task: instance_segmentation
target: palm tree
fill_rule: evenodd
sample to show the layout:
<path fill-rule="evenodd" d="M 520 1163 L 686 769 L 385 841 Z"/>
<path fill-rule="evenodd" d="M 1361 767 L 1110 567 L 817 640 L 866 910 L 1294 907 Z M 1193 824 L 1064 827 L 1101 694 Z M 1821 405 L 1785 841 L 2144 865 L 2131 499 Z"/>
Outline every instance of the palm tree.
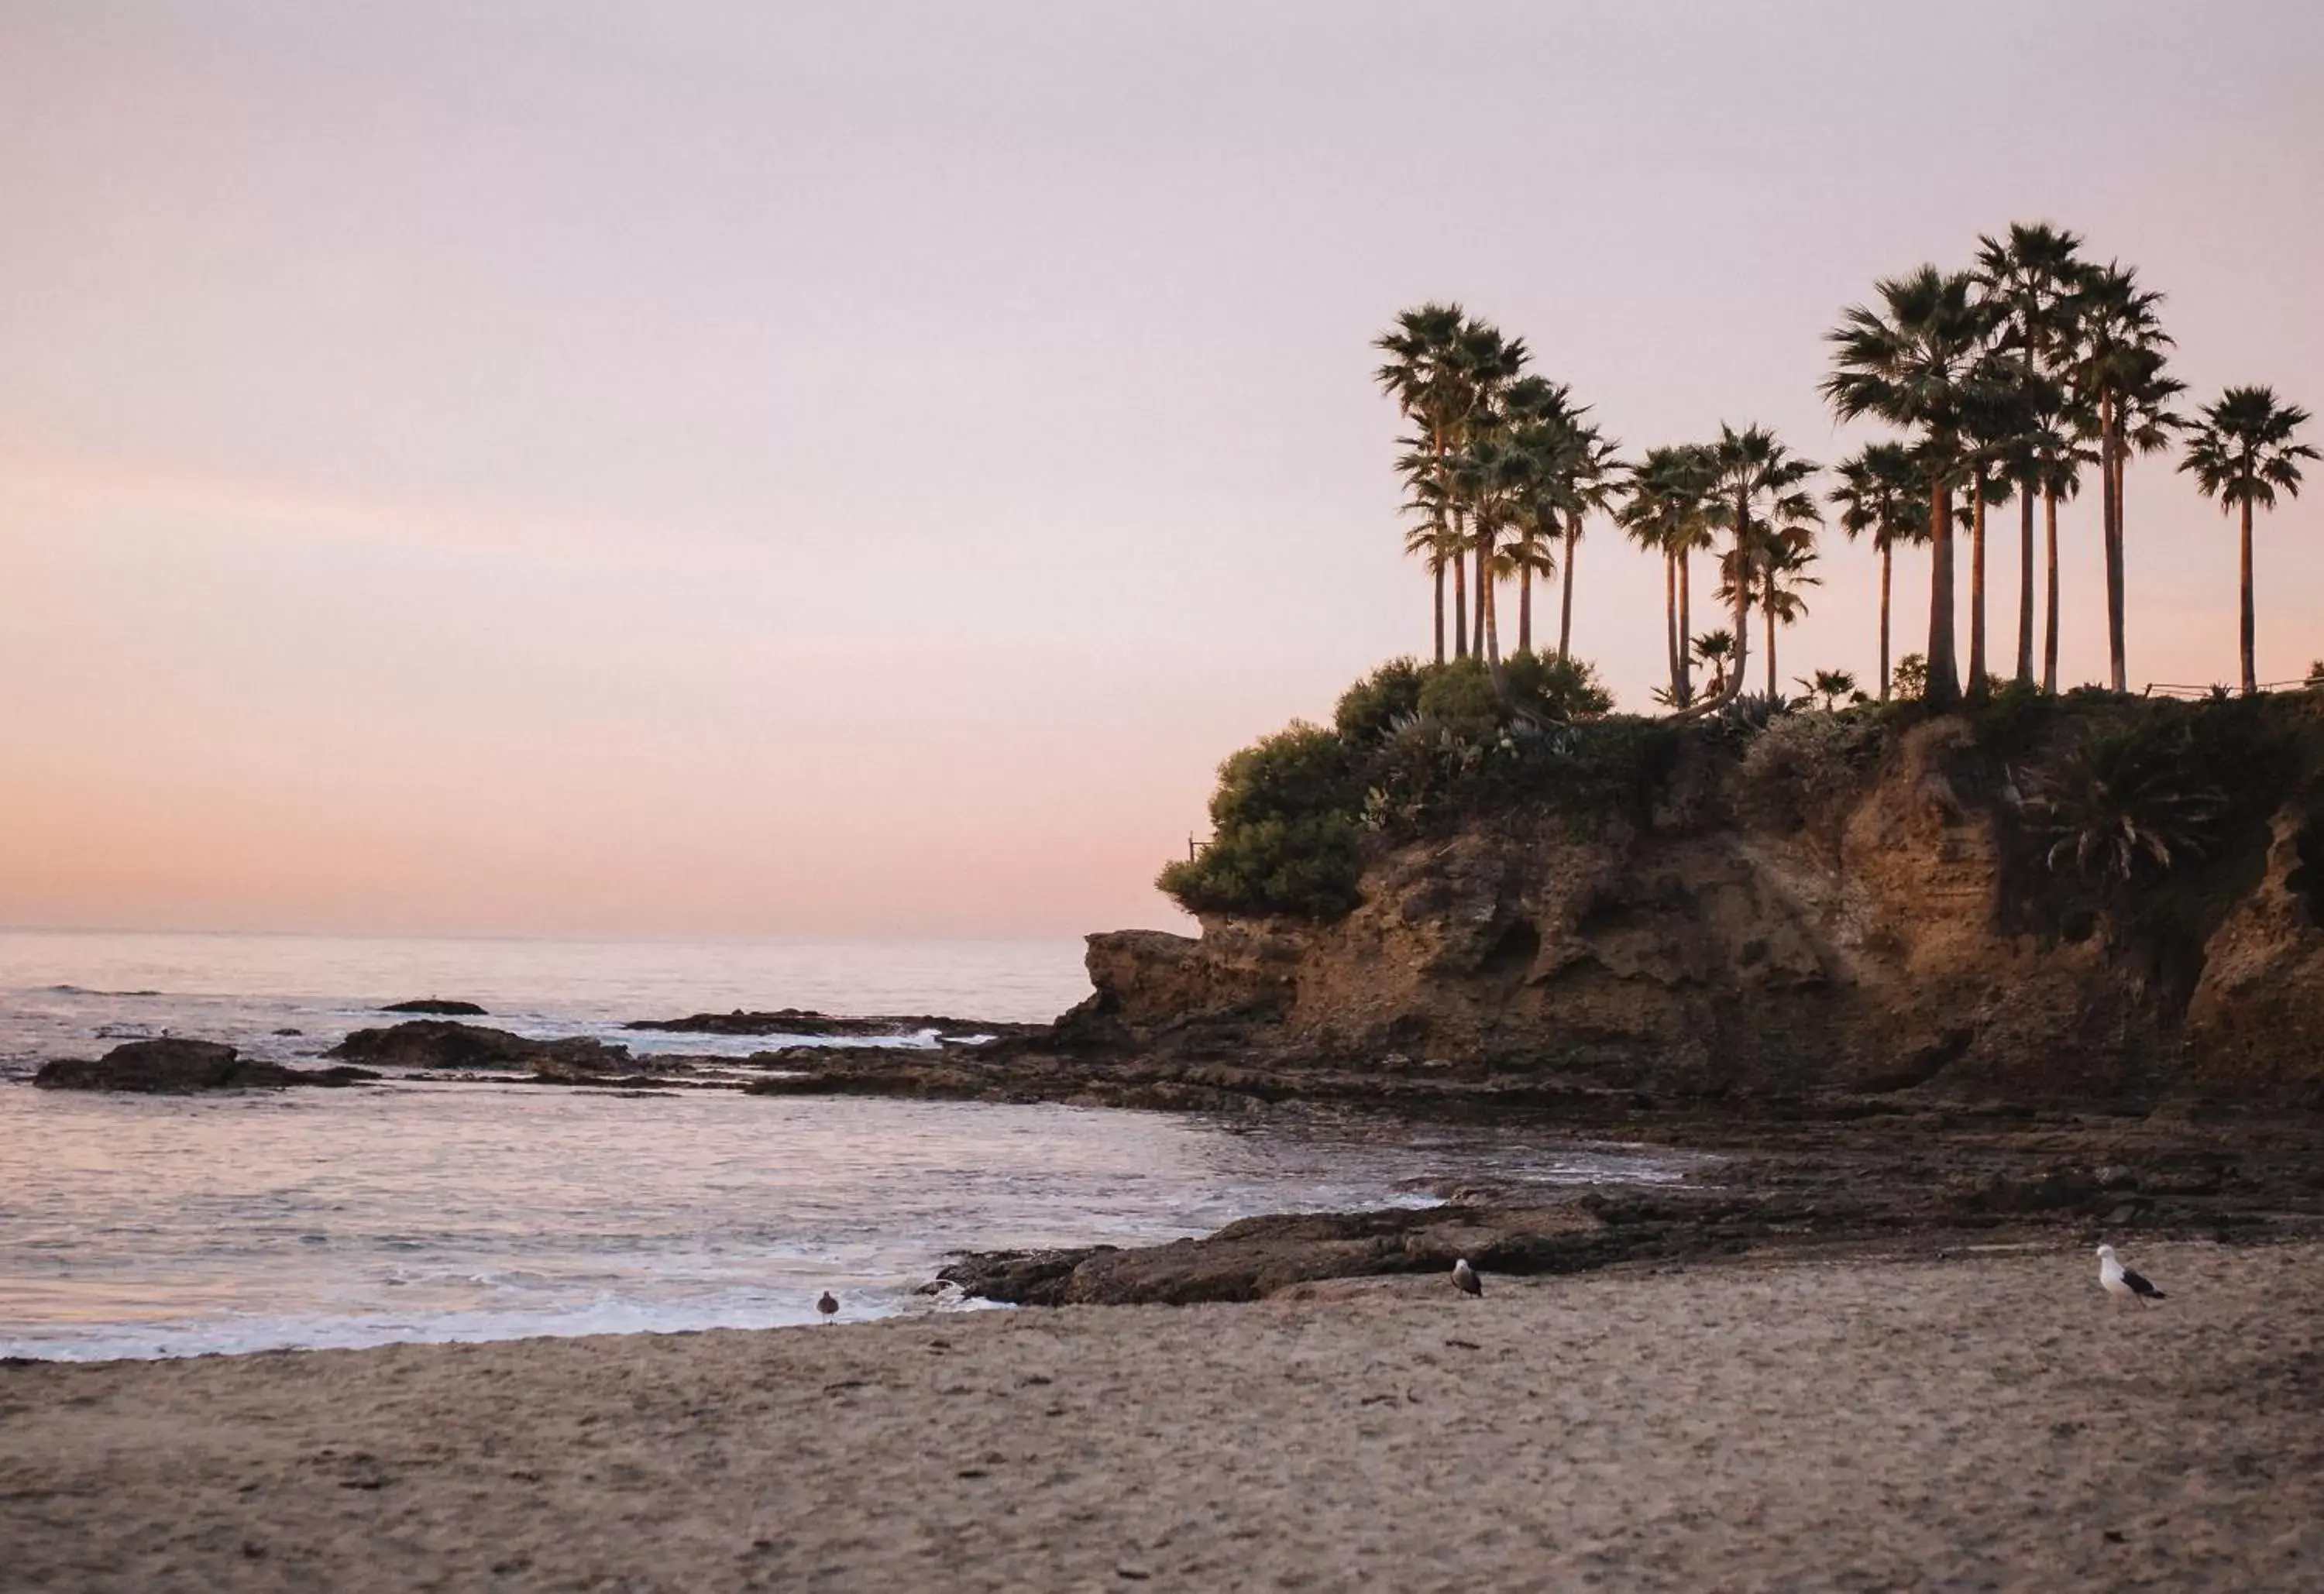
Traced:
<path fill-rule="evenodd" d="M 1566 495 L 1571 500 L 1565 526 L 1564 557 L 1557 657 L 1569 658 L 1576 550 L 1586 512 L 1609 511 L 1620 484 L 1619 443 L 1604 437 L 1596 426 L 1581 420 L 1577 411 L 1572 423 L 1576 446 L 1572 453 Z"/>
<path fill-rule="evenodd" d="M 1673 706 L 1684 707 L 1692 698 L 1688 638 L 1691 633 L 1690 554 L 1712 544 L 1705 512 L 1711 467 L 1702 447 L 1665 446 L 1650 449 L 1628 477 L 1628 495 L 1616 516 L 1636 543 L 1662 554 L 1665 567 L 1666 635 L 1670 677 L 1668 700 Z"/>
<path fill-rule="evenodd" d="M 1447 458 L 1455 441 L 1468 392 L 1454 356 L 1467 318 L 1459 305 L 1432 302 L 1401 312 L 1394 327 L 1373 342 L 1388 358 L 1376 372 L 1376 379 L 1421 434 L 1399 464 L 1412 496 L 1444 516 L 1449 547 L 1431 555 L 1436 594 L 1436 658 L 1443 662 L 1444 553 L 1450 552 L 1454 579 L 1454 632 L 1457 655 L 1467 656 L 1466 586 L 1447 474 Z"/>
<path fill-rule="evenodd" d="M 1796 683 L 1821 700 L 1821 705 L 1826 712 L 1835 711 L 1840 699 L 1858 693 L 1858 683 L 1851 672 L 1846 670 L 1818 669 L 1810 677 L 1796 677 Z"/>
<path fill-rule="evenodd" d="M 1458 569 L 1462 548 L 1451 523 L 1448 499 L 1432 467 L 1405 473 L 1413 484 L 1404 509 L 1417 519 L 1406 530 L 1404 547 L 1407 555 L 1423 556 L 1433 578 L 1434 593 L 1434 661 L 1440 665 L 1445 662 L 1445 576 L 1448 567 Z"/>
<path fill-rule="evenodd" d="M 1510 541 L 1498 551 L 1494 574 L 1497 580 L 1514 579 L 1518 583 L 1518 650 L 1532 652 L 1531 585 L 1536 576 L 1546 582 L 1556 575 L 1558 561 L 1540 532 L 1538 518 L 1526 512 L 1521 505 L 1513 524 L 1514 534 Z"/>
<path fill-rule="evenodd" d="M 1531 651 L 1531 577 L 1537 574 L 1546 579 L 1556 573 L 1557 562 L 1548 545 L 1563 534 L 1563 513 L 1572 502 L 1570 491 L 1572 456 L 1578 446 L 1568 388 L 1538 376 L 1523 376 L 1511 382 L 1501 398 L 1501 410 L 1512 438 L 1524 454 L 1527 476 L 1511 506 L 1514 538 L 1510 555 L 1497 561 L 1496 576 L 1514 575 L 1519 579 L 1519 648 Z"/>
<path fill-rule="evenodd" d="M 2160 448 L 2176 421 L 2162 405 L 2181 386 L 2163 373 L 2163 351 L 2172 341 L 2161 327 L 2157 312 L 2162 294 L 2138 287 L 2135 271 L 2116 263 L 2104 267 L 2087 266 L 2079 273 L 2070 303 L 2080 337 L 2069 373 L 2098 444 L 2112 689 L 2127 690 L 2124 619 L 2123 465 L 2130 451 L 2145 438 Z"/>
<path fill-rule="evenodd" d="M 1967 272 L 1945 273 L 1930 264 L 1911 274 L 1877 283 L 1882 308 L 1851 307 L 1828 338 L 1834 345 L 1834 373 L 1821 384 L 1839 419 L 1871 415 L 1920 433 L 1919 457 L 1927 475 L 1932 571 L 1928 696 L 1941 704 L 1958 700 L 1960 686 L 1954 641 L 1954 570 L 1950 487 L 1961 465 L 1971 378 L 1984 344 L 1985 313 L 1974 295 L 1974 281 Z"/>
<path fill-rule="evenodd" d="M 2240 517 L 2240 648 L 2243 691 L 2256 692 L 2252 533 L 2255 507 L 2273 510 L 2279 488 L 2296 497 L 2301 482 L 2301 459 L 2319 459 L 2317 449 L 2293 440 L 2297 431 L 2310 417 L 2298 406 L 2281 403 L 2268 387 L 2231 387 L 2215 402 L 2201 410 L 2201 422 L 2190 440 L 2180 470 L 2193 474 L 2202 493 L 2218 501 L 2222 513 L 2236 506 Z"/>
<path fill-rule="evenodd" d="M 1878 615 L 1879 644 L 1879 701 L 1888 702 L 1891 691 L 1891 598 L 1894 549 L 1897 544 L 1926 542 L 1929 528 L 1921 471 L 1906 446 L 1892 441 L 1868 444 L 1838 467 L 1840 483 L 1829 495 L 1829 501 L 1840 508 L 1840 526 L 1851 540 L 1868 533 L 1880 558 Z"/>
<path fill-rule="evenodd" d="M 2080 268 L 2079 235 L 2044 224 L 2012 223 L 2006 241 L 1981 235 L 1977 271 L 1980 289 L 1999 317 L 1999 346 L 2016 362 L 2018 394 L 2027 406 L 2028 433 L 2043 429 L 2063 396 L 2052 382 L 2061 356 L 2075 342 L 2070 297 Z M 2012 455 L 2021 521 L 2021 572 L 2016 679 L 2032 681 L 2034 555 L 2034 497 L 2041 492 L 2051 535 L 2050 589 L 2053 597 L 2048 632 L 2054 645 L 2056 576 L 2054 560 L 2055 490 L 2030 435 Z M 2054 691 L 2054 665 L 2047 677 Z"/>
<path fill-rule="evenodd" d="M 1674 712 L 1673 719 L 1693 719 L 1724 707 L 1740 695 L 1747 664 L 1749 610 L 1763 590 L 1763 573 L 1772 560 L 1782 560 L 1786 542 L 1807 540 L 1820 519 L 1814 498 L 1803 487 L 1819 467 L 1798 456 L 1766 428 L 1755 426 L 1740 432 L 1722 424 L 1720 439 L 1706 448 L 1709 471 L 1707 523 L 1727 534 L 1727 546 L 1720 557 L 1720 595 L 1732 605 L 1735 667 L 1718 692 Z"/>
<path fill-rule="evenodd" d="M 1462 401 L 1458 427 L 1462 438 L 1472 440 L 1497 428 L 1502 422 L 1499 406 L 1507 390 L 1521 374 L 1530 357 L 1522 340 L 1508 338 L 1489 324 L 1471 318 L 1462 324 L 1450 355 Z M 1476 593 L 1471 653 L 1481 657 L 1485 655 L 1488 633 L 1498 630 L 1489 572 L 1494 558 L 1490 536 L 1473 531 L 1469 539 L 1473 561 Z M 1455 524 L 1460 525 L 1462 509 L 1456 493 Z"/>
<path fill-rule="evenodd" d="M 1758 567 L 1758 598 L 1766 640 L 1766 694 L 1771 701 L 1777 696 L 1776 640 L 1778 624 L 1793 624 L 1807 612 L 1803 588 L 1821 583 L 1808 568 L 1816 559 L 1812 526 L 1799 525 L 1771 533 Z"/>
<path fill-rule="evenodd" d="M 1692 646 L 1693 658 L 1712 669 L 1713 677 L 1709 691 L 1711 697 L 1718 698 L 1724 694 L 1729 665 L 1736 656 L 1735 632 L 1719 628 L 1694 638 Z"/>

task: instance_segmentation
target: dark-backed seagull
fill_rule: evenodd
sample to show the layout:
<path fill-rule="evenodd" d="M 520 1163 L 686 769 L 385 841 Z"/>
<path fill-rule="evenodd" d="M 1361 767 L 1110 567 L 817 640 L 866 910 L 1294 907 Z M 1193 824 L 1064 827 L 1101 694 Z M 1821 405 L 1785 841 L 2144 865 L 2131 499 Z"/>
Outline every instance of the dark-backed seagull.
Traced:
<path fill-rule="evenodd" d="M 2166 1298 L 2164 1293 L 2141 1275 L 2124 1267 L 2111 1245 L 2102 1244 L 2096 1248 L 2099 1262 L 2099 1283 L 2109 1295 L 2119 1299 L 2136 1299 L 2143 1305 Z"/>
<path fill-rule="evenodd" d="M 820 1296 L 816 1304 L 816 1309 L 825 1322 L 829 1322 L 839 1310 L 839 1301 L 826 1289 Z"/>
<path fill-rule="evenodd" d="M 1472 1296 L 1481 1296 L 1481 1285 L 1479 1276 L 1464 1257 L 1457 1259 L 1452 1272 L 1452 1281 L 1459 1290 Z"/>

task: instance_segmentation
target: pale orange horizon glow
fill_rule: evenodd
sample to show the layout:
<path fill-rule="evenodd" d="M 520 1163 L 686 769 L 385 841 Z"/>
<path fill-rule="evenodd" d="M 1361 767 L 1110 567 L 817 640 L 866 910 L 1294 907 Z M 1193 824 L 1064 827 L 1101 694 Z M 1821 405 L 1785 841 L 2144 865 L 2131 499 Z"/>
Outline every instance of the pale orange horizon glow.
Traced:
<path fill-rule="evenodd" d="M 1372 386 L 1370 340 L 1406 304 L 1451 297 L 1521 336 L 1631 450 L 1758 420 L 1825 462 L 1854 446 L 1817 401 L 1824 330 L 1883 273 L 1969 260 L 1978 232 L 2046 217 L 2162 288 L 2190 404 L 2246 382 L 2324 410 L 2324 336 L 2312 301 L 2324 242 L 2324 15 L 2293 4 L 1958 5 L 1938 16 L 1834 3 L 1715 11 L 1673 5 L 867 6 L 835 15 L 701 0 L 671 7 L 72 4 L 32 0 L 0 14 L 0 925 L 514 934 L 1048 935 L 1185 920 L 1149 884 L 1203 817 L 1216 761 L 1429 636 L 1426 576 L 1399 552 L 1393 411 Z M 2236 670 L 2234 530 L 2163 457 L 2132 465 L 2128 512 L 2132 684 L 2228 680 Z M 1581 549 L 1576 643 L 1644 711 L 1662 653 L 1660 570 L 1601 521 Z M 2324 471 L 2259 528 L 2261 677 L 2295 677 L 2324 652 Z M 1833 533 L 1781 673 L 1873 668 L 1873 557 Z M 2104 668 L 2094 500 L 2067 510 L 2065 680 Z M 1994 522 L 1991 641 L 2005 673 L 2015 647 L 2015 511 Z M 1898 564 L 1899 652 L 1921 646 L 1925 563 Z M 1457 160 L 1431 148 L 1420 105 L 1463 106 Z"/>

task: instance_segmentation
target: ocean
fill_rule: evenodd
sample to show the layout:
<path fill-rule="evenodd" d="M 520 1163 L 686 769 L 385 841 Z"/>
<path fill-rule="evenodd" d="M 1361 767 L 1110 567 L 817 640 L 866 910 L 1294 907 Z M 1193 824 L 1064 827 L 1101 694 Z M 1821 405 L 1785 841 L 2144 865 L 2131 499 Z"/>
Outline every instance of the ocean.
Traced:
<path fill-rule="evenodd" d="M 97 1054 L 119 1039 L 169 1034 L 229 1041 L 272 1060 L 307 1064 L 389 1001 L 431 996 L 479 1002 L 492 1023 L 534 1036 L 585 1034 L 694 1052 L 721 1049 L 718 1037 L 651 1037 L 618 1029 L 623 1020 L 744 1007 L 1016 1020 L 1048 1018 L 1087 994 L 1075 942 L 584 942 L 0 932 L 0 1354 L 78 1359 L 807 1322 L 826 1287 L 853 1319 L 953 1305 L 919 1291 L 948 1255 L 972 1248 L 1164 1241 L 1259 1212 L 1433 1202 L 1448 1185 L 1477 1178 L 1559 1183 L 1674 1178 L 1674 1161 L 1643 1150 L 1563 1144 L 1530 1131 L 1388 1129 L 1359 1121 L 1269 1115 L 1265 1120 L 1070 1108 L 695 1092 L 648 1097 L 488 1082 L 157 1099 L 37 1091 L 26 1082 L 42 1059 Z M 754 1037 L 723 1044 L 742 1053 L 782 1041 Z"/>

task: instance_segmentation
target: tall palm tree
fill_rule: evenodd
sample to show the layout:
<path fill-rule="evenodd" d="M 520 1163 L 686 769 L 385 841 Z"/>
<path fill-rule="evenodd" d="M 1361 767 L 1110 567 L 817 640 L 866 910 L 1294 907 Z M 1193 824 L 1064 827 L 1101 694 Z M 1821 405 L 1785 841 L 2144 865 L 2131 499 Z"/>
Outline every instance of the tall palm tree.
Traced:
<path fill-rule="evenodd" d="M 1558 654 L 1561 660 L 1570 656 L 1573 585 L 1577 547 L 1587 512 L 1609 511 L 1620 485 L 1621 473 L 1618 442 L 1603 436 L 1597 425 L 1581 419 L 1577 411 L 1572 423 L 1575 439 L 1566 486 L 1570 502 L 1565 526 Z"/>
<path fill-rule="evenodd" d="M 2229 387 L 2218 401 L 2204 408 L 2179 468 L 2194 475 L 2201 492 L 2218 501 L 2224 514 L 2232 505 L 2240 511 L 2240 651 L 2243 691 L 2256 692 L 2252 528 L 2255 507 L 2273 510 L 2279 488 L 2296 497 L 2302 479 L 2299 461 L 2319 459 L 2318 450 L 2293 438 L 2310 417 L 2299 406 L 2282 403 L 2268 387 Z"/>
<path fill-rule="evenodd" d="M 2045 545 L 2042 690 L 2053 696 L 2057 691 L 2060 638 L 2060 583 L 2057 513 L 2059 502 L 2079 496 L 2082 469 L 2096 457 L 2081 439 L 2082 427 L 2076 410 L 2062 403 L 2043 413 L 2027 442 L 2038 465 L 2037 481 L 2042 493 Z"/>
<path fill-rule="evenodd" d="M 1452 364 L 1462 396 L 1458 425 L 1462 438 L 1470 442 L 1496 431 L 1502 424 L 1499 404 L 1508 387 L 1520 376 L 1530 357 L 1522 339 L 1510 339 L 1489 323 L 1471 318 L 1462 325 L 1452 348 Z M 1494 552 L 1490 536 L 1472 529 L 1468 539 L 1473 561 L 1476 594 L 1471 653 L 1484 657 L 1489 631 L 1498 631 L 1490 576 Z M 1455 524 L 1459 526 L 1464 510 L 1456 493 Z"/>
<path fill-rule="evenodd" d="M 1501 412 L 1511 438 L 1522 452 L 1527 470 L 1526 482 L 1511 505 L 1513 540 L 1508 556 L 1496 562 L 1497 576 L 1516 576 L 1519 583 L 1519 648 L 1532 650 L 1531 577 L 1554 576 L 1558 563 L 1549 546 L 1563 533 L 1563 513 L 1570 505 L 1573 455 L 1579 444 L 1568 388 L 1536 375 L 1525 375 L 1510 382 L 1501 397 Z"/>
<path fill-rule="evenodd" d="M 1981 235 L 1976 273 L 1984 295 L 1999 317 L 1999 346 L 2016 363 L 2019 396 L 2026 407 L 2029 431 L 2045 427 L 2064 397 L 2054 382 L 2062 354 L 2074 345 L 2072 294 L 2080 266 L 2080 236 L 2046 223 L 2012 223 L 2006 241 Z M 2027 437 L 2010 456 L 2020 510 L 2021 548 L 2016 679 L 2033 680 L 2035 495 L 2042 494 L 2052 541 L 2051 591 L 2055 592 L 2054 539 L 2056 496 L 2039 452 Z M 2054 643 L 2055 607 L 2051 610 L 2049 631 Z"/>
<path fill-rule="evenodd" d="M 2163 295 L 2138 286 L 2135 270 L 2116 263 L 2085 267 L 2079 275 L 2071 302 L 2080 338 L 2069 373 L 2097 438 L 2102 493 L 2101 504 L 2106 574 L 2111 686 L 2119 693 L 2127 689 L 2125 622 L 2123 466 L 2131 451 L 2144 440 L 2160 448 L 2176 422 L 2163 405 L 2182 386 L 2163 373 L 2164 350 L 2172 342 L 2161 327 L 2158 312 Z"/>
<path fill-rule="evenodd" d="M 1434 662 L 1445 663 L 1445 577 L 1448 567 L 1459 569 L 1462 548 L 1451 522 L 1449 500 L 1432 464 L 1422 455 L 1422 467 L 1415 470 L 1398 467 L 1412 484 L 1404 509 L 1415 519 L 1406 530 L 1404 545 L 1406 554 L 1424 557 L 1433 578 L 1434 594 Z M 1416 457 L 1407 453 L 1406 462 Z"/>
<path fill-rule="evenodd" d="M 1878 281 L 1879 308 L 1851 306 L 1831 335 L 1835 371 L 1821 385 L 1839 419 L 1846 420 L 1869 415 L 1919 433 L 1919 457 L 1927 475 L 1932 573 L 1927 696 L 1939 704 L 1957 701 L 1961 687 L 1954 642 L 1954 553 L 1951 520 L 1951 486 L 1961 467 L 1974 366 L 1983 352 L 1986 318 L 1969 272 L 1946 273 L 1929 264 L 1908 275 Z"/>
<path fill-rule="evenodd" d="M 1616 517 L 1634 542 L 1662 554 L 1665 567 L 1666 639 L 1670 676 L 1668 699 L 1674 706 L 1684 707 L 1692 700 L 1690 555 L 1712 544 L 1706 513 L 1711 466 L 1701 447 L 1666 446 L 1650 449 L 1628 475 L 1628 493 Z"/>
<path fill-rule="evenodd" d="M 1899 544 L 1925 543 L 1929 533 L 1923 474 L 1906 445 L 1892 441 L 1868 444 L 1837 467 L 1840 484 L 1829 493 L 1829 501 L 1840 508 L 1840 527 L 1851 540 L 1868 534 L 1880 559 L 1878 613 L 1879 650 L 1879 701 L 1889 701 L 1891 691 L 1891 601 L 1894 548 Z"/>
<path fill-rule="evenodd" d="M 1740 432 L 1722 424 L 1720 438 L 1705 449 L 1709 475 L 1705 520 L 1727 538 L 1720 557 L 1721 594 L 1731 605 L 1735 646 L 1734 668 L 1720 690 L 1674 712 L 1674 720 L 1692 719 L 1717 711 L 1740 695 L 1748 658 L 1749 612 L 1762 591 L 1762 572 L 1787 539 L 1810 535 L 1820 519 L 1814 497 L 1804 487 L 1819 467 L 1794 455 L 1772 433 L 1756 425 Z"/>
<path fill-rule="evenodd" d="M 1463 417 L 1468 391 L 1455 355 L 1467 318 L 1460 306 L 1432 301 L 1400 313 L 1393 328 L 1373 342 L 1388 358 L 1376 372 L 1376 380 L 1420 434 L 1399 465 L 1412 497 L 1430 504 L 1444 516 L 1449 540 L 1457 545 L 1457 527 L 1453 521 L 1447 462 Z M 1454 546 L 1450 562 L 1454 576 L 1454 633 L 1457 655 L 1467 656 L 1466 574 Z M 1443 563 L 1432 559 L 1435 581 L 1437 659 L 1443 660 Z"/>

